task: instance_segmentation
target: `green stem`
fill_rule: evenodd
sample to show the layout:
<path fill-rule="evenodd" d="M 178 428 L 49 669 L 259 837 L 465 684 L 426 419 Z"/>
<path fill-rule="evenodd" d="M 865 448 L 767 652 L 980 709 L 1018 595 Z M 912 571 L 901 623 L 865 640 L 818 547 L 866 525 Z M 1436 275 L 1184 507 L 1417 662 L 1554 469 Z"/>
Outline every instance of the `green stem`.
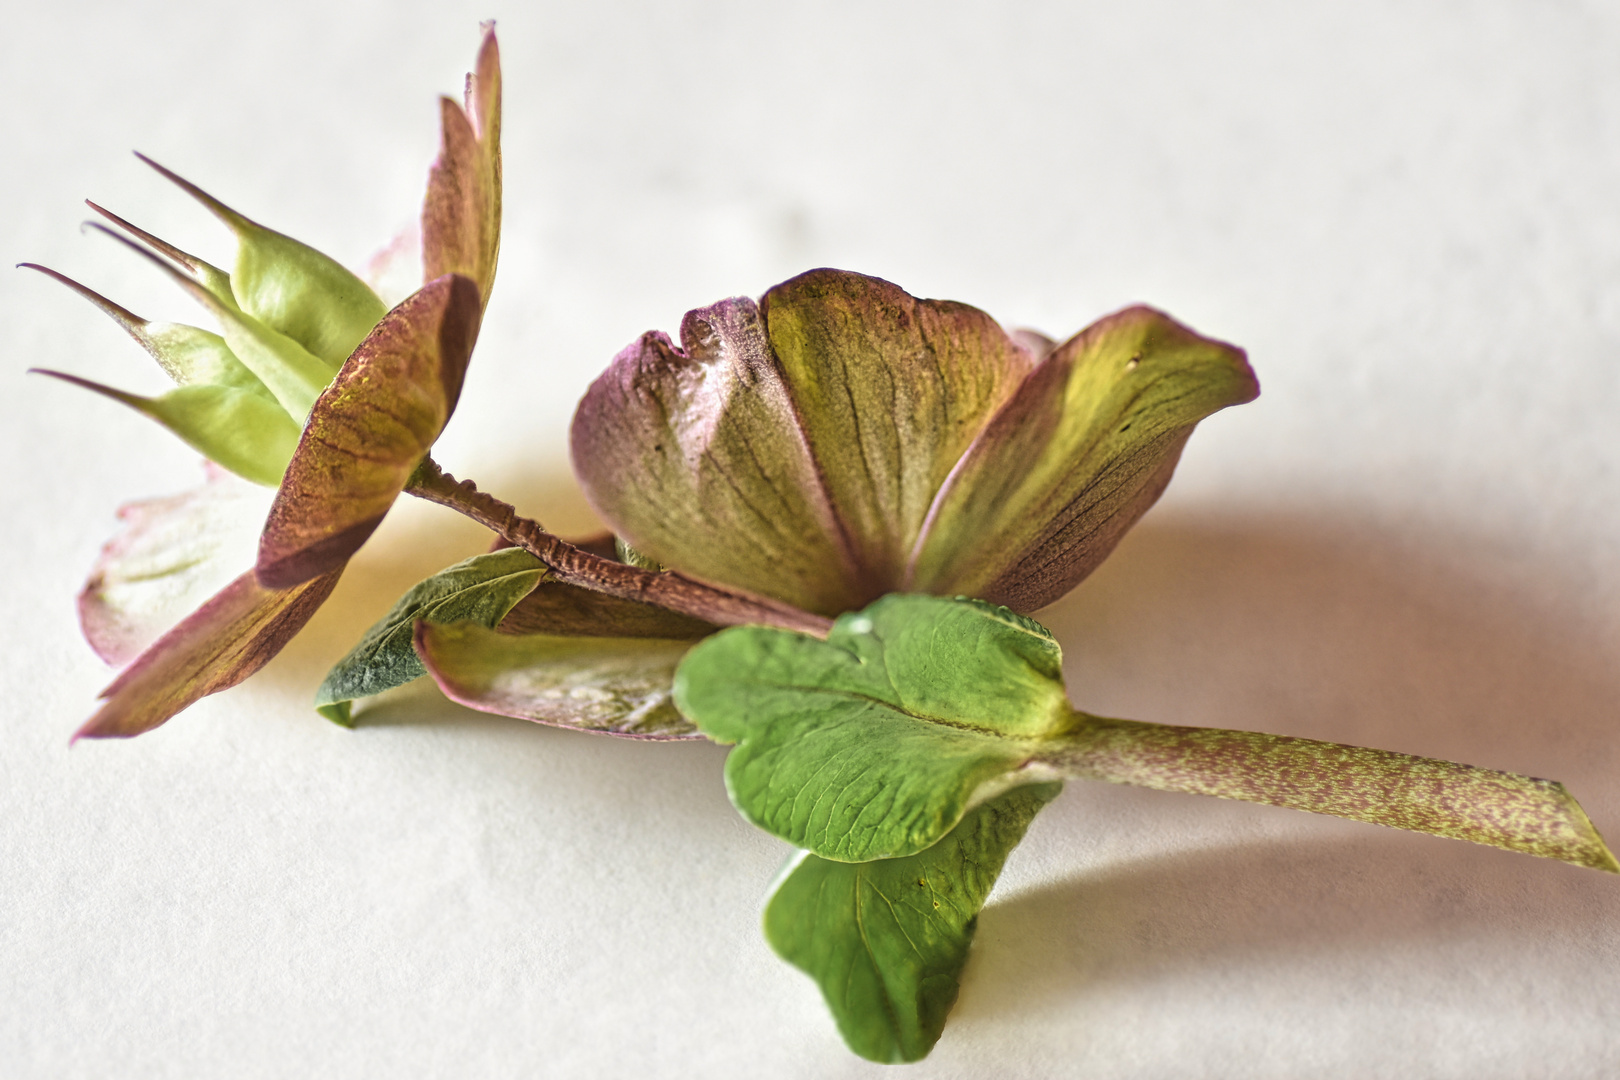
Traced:
<path fill-rule="evenodd" d="M 1039 759 L 1074 777 L 1267 804 L 1459 839 L 1617 873 L 1620 867 L 1579 805 L 1561 783 L 1440 760 L 1305 739 L 1231 730 L 1184 727 L 1089 717 L 1086 724 L 1051 750 L 1043 750 Z"/>

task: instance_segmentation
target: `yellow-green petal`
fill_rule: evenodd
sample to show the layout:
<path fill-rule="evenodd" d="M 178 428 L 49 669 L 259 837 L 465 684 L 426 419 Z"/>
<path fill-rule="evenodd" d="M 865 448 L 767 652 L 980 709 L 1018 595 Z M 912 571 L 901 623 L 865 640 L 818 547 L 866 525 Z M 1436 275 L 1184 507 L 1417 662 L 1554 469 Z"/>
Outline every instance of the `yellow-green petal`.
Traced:
<path fill-rule="evenodd" d="M 771 349 L 778 360 L 828 498 L 858 562 L 857 575 L 865 586 L 862 604 L 897 587 L 937 491 L 993 413 L 1011 397 L 1032 365 L 1031 356 L 982 311 L 961 303 L 918 299 L 885 280 L 842 271 L 819 268 L 769 289 L 760 305 Z"/>
<path fill-rule="evenodd" d="M 938 494 L 904 580 L 906 590 L 979 596 L 1029 612 L 1061 597 L 1095 568 L 1162 492 L 1195 424 L 1219 409 L 1255 398 L 1259 387 L 1240 349 L 1201 336 L 1156 310 L 1136 306 L 1099 321 L 1047 356 L 977 438 Z"/>

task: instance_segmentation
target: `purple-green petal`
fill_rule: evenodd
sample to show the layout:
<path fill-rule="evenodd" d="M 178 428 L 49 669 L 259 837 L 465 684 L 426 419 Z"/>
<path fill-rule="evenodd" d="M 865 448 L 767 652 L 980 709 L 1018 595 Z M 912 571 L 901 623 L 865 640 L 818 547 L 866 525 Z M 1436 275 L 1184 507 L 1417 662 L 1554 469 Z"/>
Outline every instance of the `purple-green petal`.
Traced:
<path fill-rule="evenodd" d="M 337 583 L 339 569 L 289 589 L 268 589 L 260 585 L 251 571 L 241 575 L 142 653 L 101 695 L 106 704 L 77 731 L 74 738 L 132 737 L 153 729 L 203 697 L 238 684 L 267 664 L 310 619 Z"/>
<path fill-rule="evenodd" d="M 939 491 L 906 575 L 905 587 L 911 591 L 979 596 L 1021 611 L 1033 611 L 1063 596 L 1096 567 L 1161 493 L 1195 424 L 1217 410 L 1254 399 L 1259 387 L 1241 349 L 1201 336 L 1154 309 L 1134 306 L 1097 322 L 1047 355 L 984 429 Z"/>
<path fill-rule="evenodd" d="M 270 512 L 261 541 L 257 567 L 259 582 L 269 588 L 288 588 L 341 567 L 377 527 L 443 429 L 455 407 L 480 324 L 481 302 L 477 286 L 467 278 L 449 274 L 428 284 L 388 314 L 357 349 L 314 406 Z"/>

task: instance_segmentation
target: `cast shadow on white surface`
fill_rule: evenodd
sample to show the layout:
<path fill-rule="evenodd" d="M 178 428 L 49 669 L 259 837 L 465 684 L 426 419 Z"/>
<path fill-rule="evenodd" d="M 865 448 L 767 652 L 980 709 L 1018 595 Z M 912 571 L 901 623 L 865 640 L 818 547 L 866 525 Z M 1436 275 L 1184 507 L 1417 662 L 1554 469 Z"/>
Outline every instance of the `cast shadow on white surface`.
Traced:
<path fill-rule="evenodd" d="M 1063 799 L 1037 822 L 1026 845 L 1047 857 L 1071 836 L 1093 849 L 1093 865 L 993 900 L 984 913 L 956 1019 L 965 1023 L 1037 1009 L 1085 1021 L 1086 1006 L 1193 981 L 1231 998 L 1233 1010 L 1285 1009 L 1288 994 L 1341 1016 L 1403 1002 L 1416 1011 L 1439 999 L 1475 1023 L 1527 1026 L 1524 998 L 1598 1032 L 1596 990 L 1617 987 L 1613 964 L 1620 955 L 1620 881 L 1610 875 L 1456 842 L 1279 810 L 1148 791 L 1071 784 Z M 1439 756 L 1564 780 L 1612 840 L 1620 840 L 1620 792 L 1613 780 L 1620 681 L 1598 635 L 1559 607 L 1563 584 L 1522 566 L 1488 581 L 1478 572 L 1477 544 L 1464 537 L 1380 537 L 1327 517 L 1181 515 L 1145 521 L 1092 580 L 1041 616 L 1066 644 L 1071 697 L 1092 711 L 1167 722 L 1252 728 Z M 1524 1028 L 1523 1048 L 1556 1039 Z"/>
<path fill-rule="evenodd" d="M 1620 788 L 1611 780 L 1620 685 L 1602 638 L 1563 611 L 1569 585 L 1511 561 L 1505 577 L 1467 536 L 1382 536 L 1335 514 L 1207 514 L 1168 508 L 1148 517 L 1088 583 L 1040 615 L 1065 645 L 1071 696 L 1091 712 L 1167 722 L 1251 728 L 1442 757 L 1563 780 L 1611 838 L 1620 839 Z M 1607 875 L 1435 838 L 1192 797 L 1073 784 L 1010 863 L 1005 891 L 986 908 L 956 1017 L 964 1026 L 1032 1009 L 1082 1017 L 1088 1000 L 1163 982 L 1234 978 L 1243 997 L 1245 972 L 1266 968 L 1307 998 L 1376 997 L 1380 989 L 1466 971 L 1476 948 L 1495 962 L 1607 987 L 1620 952 L 1620 883 Z M 488 537 L 441 515 L 404 522 L 379 552 L 353 566 L 334 602 L 273 670 L 291 693 L 307 694 L 333 660 L 407 587 L 450 561 L 482 549 Z M 628 747 L 595 737 L 548 730 L 531 737 L 586 769 L 617 767 L 660 777 L 658 802 L 680 802 L 717 781 L 718 754 Z M 509 746 L 529 739 L 520 722 L 474 714 L 420 684 L 370 705 L 355 738 L 384 737 L 386 730 L 442 725 L 447 742 Z M 491 486 L 537 516 L 588 527 L 588 515 L 564 478 Z M 681 812 L 712 835 L 729 813 L 719 794 Z M 1480 985 L 1472 1008 L 1491 1016 L 1492 988 Z M 1021 857 L 1040 863 L 1039 881 L 1018 870 Z"/>

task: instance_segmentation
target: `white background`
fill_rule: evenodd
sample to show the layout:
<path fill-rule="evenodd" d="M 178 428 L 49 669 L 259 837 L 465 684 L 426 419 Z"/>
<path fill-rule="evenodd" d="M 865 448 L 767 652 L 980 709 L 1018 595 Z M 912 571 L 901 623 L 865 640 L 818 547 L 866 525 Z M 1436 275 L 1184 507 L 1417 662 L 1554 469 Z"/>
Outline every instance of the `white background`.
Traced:
<path fill-rule="evenodd" d="M 614 352 L 645 328 L 675 329 L 682 311 L 822 264 L 860 270 L 1060 336 L 1139 299 L 1249 349 L 1265 392 L 1201 428 L 1168 495 L 1094 578 L 1043 616 L 1063 638 L 1076 703 L 1114 716 L 1278 731 L 1463 760 L 1565 780 L 1609 836 L 1620 839 L 1620 9 L 1599 2 L 1089 3 L 362 3 L 10 4 L 0 35 L 0 258 L 55 265 L 150 317 L 195 318 L 186 300 L 138 260 L 79 228 L 85 195 L 227 266 L 228 235 L 127 153 L 141 148 L 254 217 L 358 265 L 413 215 L 437 136 L 436 92 L 458 92 L 484 17 L 498 16 L 506 74 L 507 215 L 500 277 L 459 411 L 436 455 L 565 533 L 589 527 L 563 452 L 572 403 Z M 353 733 L 324 723 L 305 704 L 323 671 L 408 584 L 484 544 L 477 530 L 425 505 L 400 506 L 307 631 L 261 675 L 136 741 L 66 745 L 108 674 L 78 638 L 71 601 L 122 501 L 191 487 L 194 456 L 151 424 L 107 401 L 22 373 L 36 363 L 155 392 L 163 377 L 111 322 L 45 278 L 18 271 L 0 286 L 0 449 L 5 465 L 0 814 L 0 1074 L 9 1077 L 869 1076 L 881 1072 L 844 1051 L 811 981 L 772 958 L 757 932 L 758 904 L 786 849 L 738 820 L 722 795 L 718 748 L 614 742 L 470 713 L 416 689 L 376 704 Z M 1620 1072 L 1620 880 L 1556 863 L 1266 808 L 1076 783 L 1034 826 L 988 906 L 951 1025 L 916 1077 L 1607 1077 Z"/>

